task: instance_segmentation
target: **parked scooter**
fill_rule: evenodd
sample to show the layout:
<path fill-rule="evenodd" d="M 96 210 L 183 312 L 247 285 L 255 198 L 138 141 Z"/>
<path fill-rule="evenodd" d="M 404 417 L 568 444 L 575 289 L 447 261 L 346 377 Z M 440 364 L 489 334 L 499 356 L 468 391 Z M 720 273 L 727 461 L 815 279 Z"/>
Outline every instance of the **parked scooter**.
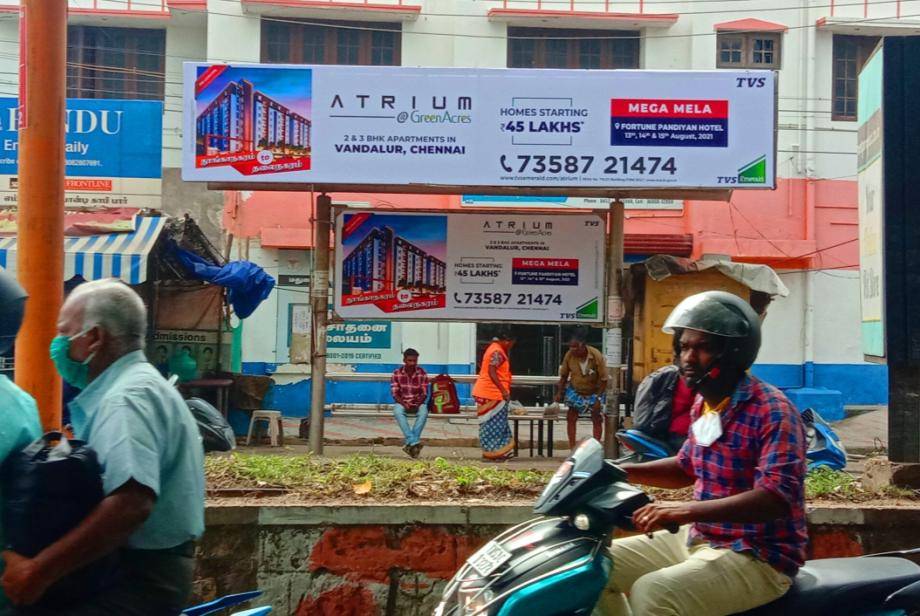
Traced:
<path fill-rule="evenodd" d="M 507 530 L 472 555 L 446 586 L 434 616 L 574 616 L 591 614 L 615 564 L 606 549 L 615 528 L 632 529 L 631 514 L 652 500 L 646 493 L 627 482 L 625 471 L 603 457 L 603 448 L 595 439 L 589 439 L 564 461 L 537 500 L 534 511 L 541 516 Z M 912 616 L 920 614 L 920 567 L 907 557 L 920 554 L 920 549 L 853 558 L 836 558 L 808 561 L 800 570 L 789 593 L 776 601 L 745 615 L 774 616 L 797 614 L 812 616 L 872 615 L 877 616 Z"/>
<path fill-rule="evenodd" d="M 806 408 L 801 414 L 806 427 L 808 471 L 823 467 L 841 471 L 846 467 L 847 457 L 845 448 L 831 426 L 814 409 Z M 654 438 L 639 430 L 628 429 L 617 431 L 616 437 L 620 444 L 630 452 L 614 461 L 618 464 L 627 463 L 640 463 L 675 456 L 678 449 L 671 443 Z"/>

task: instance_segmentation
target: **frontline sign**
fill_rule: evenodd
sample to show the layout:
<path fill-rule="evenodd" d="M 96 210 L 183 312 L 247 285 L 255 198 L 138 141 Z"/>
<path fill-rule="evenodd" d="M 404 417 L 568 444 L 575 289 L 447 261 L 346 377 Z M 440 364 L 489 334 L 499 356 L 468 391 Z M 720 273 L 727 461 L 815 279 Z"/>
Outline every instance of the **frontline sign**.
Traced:
<path fill-rule="evenodd" d="M 183 178 L 189 181 L 409 186 L 415 184 L 467 187 L 518 187 L 594 189 L 771 188 L 775 186 L 775 75 L 767 71 L 611 71 L 266 65 L 217 65 L 185 63 Z"/>

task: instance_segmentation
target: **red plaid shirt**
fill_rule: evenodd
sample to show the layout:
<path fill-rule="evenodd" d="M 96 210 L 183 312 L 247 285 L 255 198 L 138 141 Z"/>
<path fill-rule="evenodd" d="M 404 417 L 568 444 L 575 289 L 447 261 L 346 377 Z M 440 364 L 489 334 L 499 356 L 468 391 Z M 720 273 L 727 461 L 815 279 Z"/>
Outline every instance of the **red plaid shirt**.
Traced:
<path fill-rule="evenodd" d="M 751 376 L 746 376 L 740 383 L 722 417 L 723 435 L 709 447 L 698 445 L 691 431 L 676 459 L 687 474 L 696 478 L 693 497 L 697 500 L 709 500 L 727 497 L 757 488 L 768 490 L 788 503 L 790 510 L 788 516 L 770 522 L 753 524 L 731 523 L 695 523 L 691 529 L 690 542 L 708 542 L 712 547 L 726 548 L 739 552 L 747 551 L 789 576 L 793 576 L 804 562 L 807 539 L 804 500 L 804 481 L 806 470 L 806 439 L 801 415 L 778 389 Z M 698 397 L 691 412 L 693 421 L 700 417 L 702 398 Z"/>
<path fill-rule="evenodd" d="M 419 406 L 426 400 L 428 387 L 428 375 L 422 368 L 417 366 L 414 372 L 411 376 L 407 373 L 404 366 L 400 366 L 394 372 L 391 378 L 391 391 L 394 401 L 405 406 L 410 408 Z"/>

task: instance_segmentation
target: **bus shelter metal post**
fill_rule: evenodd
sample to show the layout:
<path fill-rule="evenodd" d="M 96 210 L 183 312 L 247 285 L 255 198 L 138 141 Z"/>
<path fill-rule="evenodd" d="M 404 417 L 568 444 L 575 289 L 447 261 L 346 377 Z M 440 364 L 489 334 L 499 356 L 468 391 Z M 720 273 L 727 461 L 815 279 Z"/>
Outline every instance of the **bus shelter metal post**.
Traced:
<path fill-rule="evenodd" d="M 615 436 L 619 426 L 622 362 L 623 358 L 622 330 L 624 315 L 624 305 L 621 289 L 624 258 L 624 225 L 625 221 L 624 204 L 618 199 L 610 203 L 608 232 L 607 237 L 607 299 L 604 347 L 607 364 L 608 379 L 604 426 L 604 449 L 606 458 L 615 458 L 619 456 L 619 446 Z"/>

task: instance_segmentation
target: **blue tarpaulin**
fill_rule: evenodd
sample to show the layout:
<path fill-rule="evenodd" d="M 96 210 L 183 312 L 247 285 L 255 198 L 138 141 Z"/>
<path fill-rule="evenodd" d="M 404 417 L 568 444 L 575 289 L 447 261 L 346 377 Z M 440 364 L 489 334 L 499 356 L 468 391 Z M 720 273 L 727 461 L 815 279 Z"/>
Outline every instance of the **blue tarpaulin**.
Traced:
<path fill-rule="evenodd" d="M 275 279 L 264 271 L 260 266 L 248 261 L 234 261 L 222 266 L 212 264 L 195 254 L 181 248 L 172 241 L 170 248 L 176 256 L 195 278 L 228 288 L 228 299 L 236 315 L 242 319 L 251 315 L 262 301 L 268 297 L 276 283 Z"/>

